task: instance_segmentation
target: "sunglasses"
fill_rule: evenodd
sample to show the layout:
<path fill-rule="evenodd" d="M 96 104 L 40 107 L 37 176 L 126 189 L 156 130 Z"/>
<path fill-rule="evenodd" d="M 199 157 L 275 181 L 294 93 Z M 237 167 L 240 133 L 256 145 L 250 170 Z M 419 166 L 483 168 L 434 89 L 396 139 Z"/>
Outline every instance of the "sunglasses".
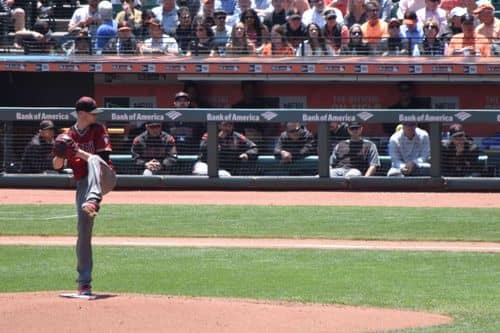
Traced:
<path fill-rule="evenodd" d="M 430 0 L 428 1 L 438 3 L 441 1 L 439 0 Z"/>
<path fill-rule="evenodd" d="M 205 31 L 205 29 L 203 28 L 197 28 L 196 31 Z"/>
<path fill-rule="evenodd" d="M 215 19 L 218 20 L 226 19 L 226 16 L 216 16 Z"/>
<path fill-rule="evenodd" d="M 437 31 L 438 27 L 439 26 L 433 25 L 426 25 L 425 24 L 424 29 L 436 29 Z"/>

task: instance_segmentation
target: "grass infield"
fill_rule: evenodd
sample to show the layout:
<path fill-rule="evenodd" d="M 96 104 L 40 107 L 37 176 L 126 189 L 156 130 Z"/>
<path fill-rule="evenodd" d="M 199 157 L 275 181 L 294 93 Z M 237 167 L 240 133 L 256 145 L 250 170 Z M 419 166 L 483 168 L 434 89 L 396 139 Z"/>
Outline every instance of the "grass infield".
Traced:
<path fill-rule="evenodd" d="M 108 205 L 104 204 L 95 225 L 94 234 L 99 236 L 210 237 L 314 238 L 337 239 L 400 240 L 486 241 L 500 241 L 500 209 L 418 208 L 382 207 L 246 206 L 188 205 Z M 0 205 L 0 235 L 75 235 L 76 214 L 73 205 Z"/>
<path fill-rule="evenodd" d="M 497 333 L 500 327 L 500 263 L 498 254 L 429 252 L 373 251 L 357 251 L 242 249 L 146 248 L 95 247 L 95 263 L 94 288 L 98 291 L 225 297 L 283 300 L 306 302 L 364 305 L 418 310 L 451 315 L 455 320 L 451 325 L 414 332 L 466 332 Z M 0 292 L 51 290 L 74 290 L 74 249 L 70 247 L 46 247 L 2 246 L 0 250 Z"/>

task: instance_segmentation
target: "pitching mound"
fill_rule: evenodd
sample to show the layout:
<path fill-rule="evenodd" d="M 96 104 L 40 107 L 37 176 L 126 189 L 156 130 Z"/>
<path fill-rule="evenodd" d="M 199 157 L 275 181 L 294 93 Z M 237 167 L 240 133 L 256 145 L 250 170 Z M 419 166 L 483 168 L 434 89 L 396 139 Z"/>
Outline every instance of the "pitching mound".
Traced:
<path fill-rule="evenodd" d="M 4 332 L 135 332 L 252 332 L 367 332 L 391 330 L 447 324 L 453 320 L 449 317 L 419 312 L 348 306 L 303 304 L 297 303 L 211 298 L 170 297 L 166 296 L 122 294 L 100 294 L 96 300 L 67 299 L 59 297 L 59 292 L 49 292 L 0 294 L 0 326 Z"/>

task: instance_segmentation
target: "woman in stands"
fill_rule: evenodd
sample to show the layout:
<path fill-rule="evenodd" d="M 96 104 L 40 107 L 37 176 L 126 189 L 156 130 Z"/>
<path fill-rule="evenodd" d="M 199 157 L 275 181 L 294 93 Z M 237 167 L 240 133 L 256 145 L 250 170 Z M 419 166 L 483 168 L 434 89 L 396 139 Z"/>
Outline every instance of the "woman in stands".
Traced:
<path fill-rule="evenodd" d="M 307 40 L 300 44 L 296 51 L 296 56 L 330 56 L 334 55 L 334 51 L 332 47 L 326 41 L 319 27 L 316 23 L 310 23 L 307 27 Z"/>
<path fill-rule="evenodd" d="M 121 0 L 122 7 L 122 11 L 118 12 L 115 20 L 116 20 L 117 25 L 124 21 L 128 22 L 128 26 L 132 27 L 133 34 L 137 34 L 140 30 L 142 26 L 142 11 L 138 10 L 139 9 L 134 8 L 134 0 Z"/>
<path fill-rule="evenodd" d="M 214 35 L 212 30 L 209 24 L 204 21 L 195 20 L 193 23 L 193 30 L 195 34 L 195 38 L 190 42 L 188 49 L 187 56 L 213 56 L 216 51 L 216 47 L 213 39 Z"/>
<path fill-rule="evenodd" d="M 420 54 L 424 56 L 443 56 L 444 54 L 445 45 L 444 41 L 440 38 L 438 38 L 439 30 L 439 25 L 438 21 L 432 18 L 430 18 L 425 21 L 424 26 L 424 38 L 422 43 L 420 46 Z"/>
<path fill-rule="evenodd" d="M 324 13 L 325 22 L 326 22 L 322 32 L 326 39 L 326 42 L 331 45 L 335 53 L 335 54 L 339 54 L 342 46 L 347 43 L 349 36 L 349 31 L 347 27 L 337 22 L 337 12 L 332 9 L 327 9 Z"/>
<path fill-rule="evenodd" d="M 266 56 L 294 56 L 295 51 L 292 45 L 288 42 L 283 26 L 279 25 L 275 25 L 271 30 L 271 41 L 262 46 L 261 55 Z"/>
<path fill-rule="evenodd" d="M 260 20 L 255 10 L 250 8 L 246 10 L 242 13 L 240 17 L 240 21 L 244 24 L 246 31 L 247 38 L 254 43 L 257 48 L 262 45 L 263 41 L 263 25 Z"/>
<path fill-rule="evenodd" d="M 179 20 L 179 23 L 175 32 L 175 38 L 180 48 L 182 53 L 186 53 L 188 49 L 189 44 L 193 38 L 194 33 L 192 23 L 192 18 L 188 7 L 180 7 L 177 12 Z"/>
<path fill-rule="evenodd" d="M 354 24 L 356 23 L 361 25 L 361 24 L 365 23 L 367 19 L 366 10 L 364 5 L 365 1 L 363 0 L 352 0 L 350 1 L 349 2 L 348 9 L 348 13 L 344 18 L 344 24 L 349 28 Z"/>
<path fill-rule="evenodd" d="M 230 56 L 234 55 L 238 56 L 247 55 L 255 55 L 255 44 L 248 40 L 244 24 L 242 22 L 238 22 L 233 28 L 231 32 L 230 42 L 226 45 L 226 51 L 225 49 L 226 54 Z"/>
<path fill-rule="evenodd" d="M 342 46 L 341 51 L 341 55 L 348 55 L 355 56 L 353 55 L 365 56 L 370 54 L 370 50 L 368 45 L 363 41 L 363 33 L 360 24 L 354 24 L 349 30 L 349 40 L 347 44 Z"/>

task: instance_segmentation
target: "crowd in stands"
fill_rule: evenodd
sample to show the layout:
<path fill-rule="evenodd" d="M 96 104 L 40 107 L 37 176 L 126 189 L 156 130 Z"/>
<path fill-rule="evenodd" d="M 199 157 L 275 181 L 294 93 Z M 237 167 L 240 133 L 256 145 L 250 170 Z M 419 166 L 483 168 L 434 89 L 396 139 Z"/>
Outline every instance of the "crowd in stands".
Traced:
<path fill-rule="evenodd" d="M 265 154 L 273 158 L 280 165 L 275 174 L 296 176 L 317 174 L 317 168 L 304 162 L 308 157 L 318 155 L 318 138 L 307 128 L 307 124 L 296 122 L 289 122 L 284 125 L 283 131 L 274 138 L 272 150 L 268 152 L 263 145 L 255 143 L 253 138 L 241 133 L 234 122 L 224 121 L 218 124 L 217 143 L 219 176 L 250 175 L 258 175 L 257 162 L 259 155 Z M 135 166 L 126 173 L 147 176 L 173 174 L 178 160 L 178 155 L 195 153 L 198 157 L 188 172 L 197 175 L 208 175 L 208 135 L 204 128 L 190 146 L 181 145 L 185 138 L 174 131 L 182 124 L 172 124 L 155 121 L 148 121 L 144 124 L 144 130 L 135 135 L 128 149 Z M 363 137 L 363 123 L 354 121 L 349 123 L 330 122 L 329 127 L 328 142 L 330 157 L 330 177 L 374 176 L 381 165 L 378 146 L 372 141 Z M 406 121 L 392 128 L 388 142 L 388 152 L 392 165 L 383 173 L 390 177 L 429 176 L 431 164 L 430 141 L 428 132 L 413 121 Z M 480 150 L 460 124 L 453 124 L 447 130 L 448 138 L 442 141 L 442 172 L 443 176 L 462 177 L 480 177 L 485 166 L 479 163 Z M 39 125 L 39 129 L 25 147 L 19 171 L 23 173 L 54 172 L 51 167 L 54 139 L 57 134 L 57 128 L 51 120 L 43 120 Z M 185 108 L 190 106 L 191 96 L 182 90 L 174 96 L 174 107 Z M 408 97 L 406 88 L 400 102 L 393 107 L 416 104 Z"/>
<path fill-rule="evenodd" d="M 499 54 L 500 30 L 500 20 L 495 17 L 495 7 L 487 0 L 453 0 L 285 0 L 160 0 L 154 7 L 144 0 L 121 0 L 120 4 L 104 0 L 88 0 L 88 4 L 76 7 L 64 36 L 55 42 L 49 24 L 41 18 L 45 1 L 40 0 L 34 8 L 26 8 L 34 3 L 22 0 L 0 0 L 3 15 L 1 20 L 13 23 L 17 45 L 30 53 L 103 54 L 150 54 L 208 56 L 258 55 L 263 56 L 329 56 L 333 55 L 426 56 L 487 56 Z M 35 13 L 27 21 L 25 12 Z"/>

